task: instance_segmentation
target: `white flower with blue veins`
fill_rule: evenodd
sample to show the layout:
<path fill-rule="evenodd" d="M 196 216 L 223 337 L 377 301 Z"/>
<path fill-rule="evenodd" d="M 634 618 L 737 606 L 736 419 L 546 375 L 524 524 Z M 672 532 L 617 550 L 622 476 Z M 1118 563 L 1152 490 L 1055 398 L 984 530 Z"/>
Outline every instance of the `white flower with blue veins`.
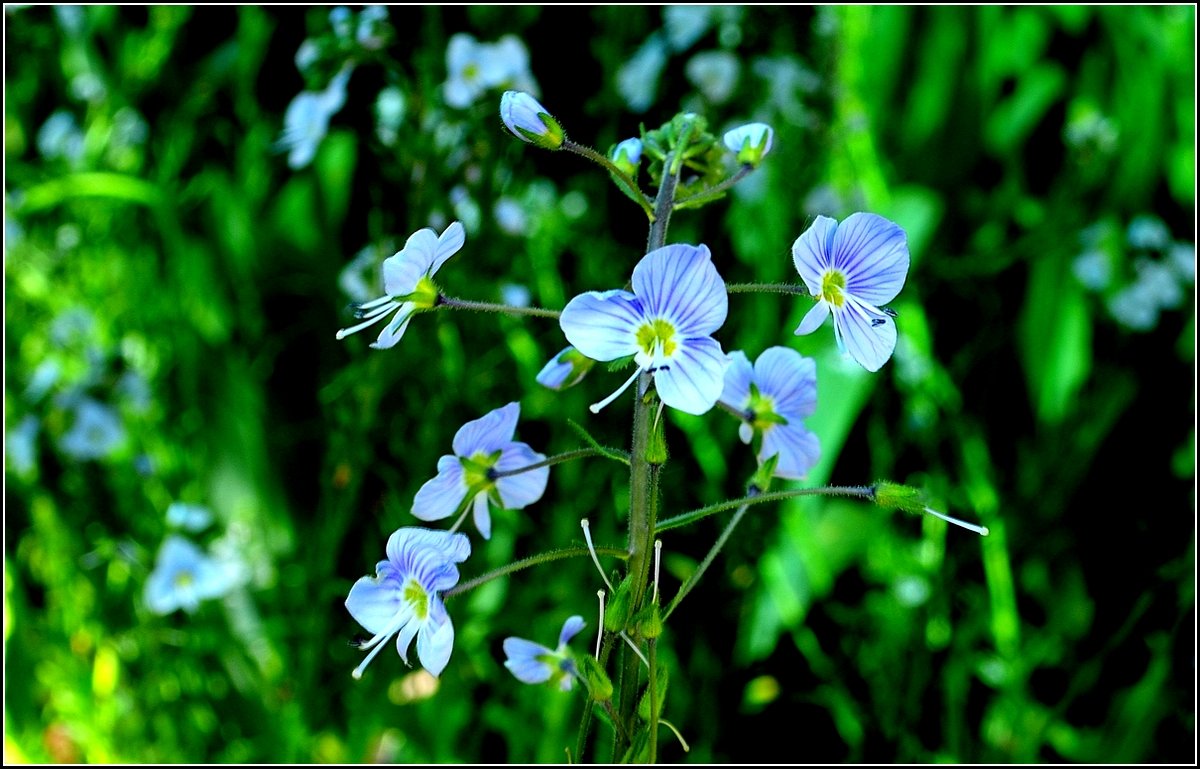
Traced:
<path fill-rule="evenodd" d="M 794 265 L 817 304 L 806 314 L 795 333 L 800 336 L 815 331 L 832 313 L 837 346 L 870 372 L 878 371 L 891 356 L 896 346 L 897 334 L 893 314 L 880 308 L 895 297 L 904 285 L 910 262 L 905 232 L 901 227 L 878 215 L 859 212 L 851 215 L 840 224 L 832 218 L 821 216 L 792 245 Z"/>
<path fill-rule="evenodd" d="M 757 457 L 761 465 L 774 456 L 778 457 L 773 476 L 787 479 L 802 480 L 819 459 L 820 445 L 817 436 L 804 428 L 803 419 L 813 414 L 816 406 L 816 366 L 814 361 L 789 348 L 776 346 L 765 350 L 752 366 L 744 352 L 736 351 L 730 354 L 731 364 L 726 373 L 721 402 L 743 419 L 738 436 L 748 445 L 756 435 L 762 440 Z"/>
<path fill-rule="evenodd" d="M 375 577 L 361 577 L 352 587 L 345 604 L 354 619 L 375 636 L 359 647 L 370 652 L 353 672 L 355 679 L 360 678 L 365 668 L 393 636 L 397 636 L 397 652 L 408 665 L 407 652 L 415 637 L 418 657 L 423 668 L 435 677 L 441 674 L 451 656 L 454 638 L 454 628 L 440 593 L 457 584 L 459 577 L 457 565 L 469 557 L 471 550 L 469 540 L 462 534 L 406 526 L 391 534 L 386 547 L 387 559 L 377 563 Z"/>
<path fill-rule="evenodd" d="M 491 531 L 490 504 L 505 509 L 521 509 L 539 500 L 545 492 L 550 468 L 546 466 L 508 475 L 504 474 L 544 461 L 546 457 L 513 438 L 520 413 L 519 403 L 513 402 L 463 426 L 457 432 L 452 443 L 454 454 L 441 456 L 437 465 L 438 474 L 422 486 L 415 496 L 412 510 L 413 516 L 426 521 L 439 520 L 460 513 L 465 515 L 468 502 L 473 510 L 474 523 L 485 540 L 489 539 Z"/>
<path fill-rule="evenodd" d="M 613 400 L 644 372 L 651 374 L 660 399 L 668 406 L 690 414 L 702 414 L 712 409 L 721 393 L 728 360 L 712 334 L 724 324 L 729 306 L 725 284 L 712 263 L 708 247 L 674 244 L 650 252 L 633 268 L 632 291 L 587 292 L 572 299 L 561 313 L 560 325 L 569 342 L 584 356 L 601 362 L 632 356 L 638 368 L 624 385 L 603 401 L 590 407 L 594 414 Z"/>
<path fill-rule="evenodd" d="M 504 664 L 517 679 L 526 684 L 539 684 L 552 680 L 563 691 L 571 690 L 575 678 L 579 677 L 579 673 L 567 643 L 584 628 L 586 623 L 580 615 L 573 615 L 566 620 L 561 630 L 557 649 L 552 649 L 532 641 L 515 637 L 506 638 L 502 645 L 507 658 Z"/>
<path fill-rule="evenodd" d="M 340 340 L 376 323 L 395 311 L 395 315 L 370 346 L 375 349 L 387 349 L 393 347 L 403 335 L 414 313 L 435 307 L 440 293 L 432 277 L 444 263 L 465 244 L 465 232 L 462 224 L 456 221 L 450 224 L 439 237 L 430 227 L 420 230 L 409 237 L 403 249 L 384 261 L 383 268 L 385 296 L 364 303 L 355 307 L 356 316 L 364 319 L 361 323 L 338 331 L 335 337 Z"/>

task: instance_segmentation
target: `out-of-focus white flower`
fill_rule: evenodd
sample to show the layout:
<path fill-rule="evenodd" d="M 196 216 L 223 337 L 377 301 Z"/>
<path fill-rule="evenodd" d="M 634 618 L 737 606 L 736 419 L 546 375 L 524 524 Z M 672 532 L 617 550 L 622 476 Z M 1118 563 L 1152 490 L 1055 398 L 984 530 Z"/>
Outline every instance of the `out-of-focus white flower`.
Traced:
<path fill-rule="evenodd" d="M 1127 240 L 1130 246 L 1137 249 L 1150 250 L 1159 250 L 1164 249 L 1170 244 L 1170 233 L 1164 222 L 1156 216 L 1143 214 L 1134 218 L 1129 224 L 1127 232 Z"/>
<path fill-rule="evenodd" d="M 527 235 L 528 218 L 524 209 L 516 200 L 506 197 L 501 197 L 496 202 L 493 208 L 493 215 L 499 228 L 506 233 L 517 237 Z"/>
<path fill-rule="evenodd" d="M 1091 249 L 1080 254 L 1073 260 L 1072 271 L 1081 284 L 1086 288 L 1093 291 L 1102 291 L 1109 285 L 1112 275 L 1111 265 L 1107 253 L 1099 249 Z"/>
<path fill-rule="evenodd" d="M 5 454 L 13 470 L 19 475 L 26 475 L 35 467 L 37 458 L 36 441 L 39 430 L 38 420 L 33 415 L 25 415 L 17 425 L 7 433 L 5 444 Z"/>
<path fill-rule="evenodd" d="M 526 286 L 513 283 L 506 283 L 501 285 L 500 289 L 501 299 L 504 304 L 513 307 L 528 307 L 531 301 L 531 292 Z"/>
<path fill-rule="evenodd" d="M 394 145 L 399 136 L 399 129 L 404 119 L 406 112 L 406 98 L 404 92 L 397 86 L 390 86 L 381 90 L 377 97 L 375 105 L 377 136 L 382 143 L 388 146 Z"/>
<path fill-rule="evenodd" d="M 664 28 L 667 41 L 674 50 L 681 51 L 688 49 L 707 32 L 713 21 L 713 6 L 699 5 L 670 5 L 663 8 Z"/>
<path fill-rule="evenodd" d="M 1156 303 L 1160 309 L 1177 309 L 1183 301 L 1183 293 L 1173 269 L 1167 263 L 1157 260 L 1144 259 L 1137 262 L 1136 267 L 1138 274 L 1137 283 L 1142 285 L 1146 296 Z"/>
<path fill-rule="evenodd" d="M 73 165 L 82 159 L 84 147 L 84 136 L 75 119 L 74 115 L 65 110 L 58 110 L 51 115 L 41 127 L 38 132 L 36 141 L 38 149 L 43 158 L 47 160 L 64 159 Z"/>
<path fill-rule="evenodd" d="M 118 415 L 112 408 L 93 400 L 84 398 L 77 403 L 73 426 L 61 439 L 59 444 L 64 453 L 81 460 L 101 459 L 116 450 L 125 441 L 125 432 Z"/>
<path fill-rule="evenodd" d="M 299 46 L 295 55 L 294 60 L 297 70 L 303 74 L 307 74 L 309 69 L 318 61 L 320 54 L 320 48 L 314 40 L 306 38 Z"/>
<path fill-rule="evenodd" d="M 212 514 L 206 507 L 195 504 L 180 502 L 172 502 L 166 512 L 166 518 L 169 525 L 192 532 L 198 532 L 203 530 L 211 524 L 213 518 Z"/>
<path fill-rule="evenodd" d="M 652 106 L 657 93 L 657 86 L 668 57 L 668 46 L 660 35 L 650 35 L 630 60 L 618 70 L 616 83 L 617 89 L 631 112 L 639 113 L 644 112 Z"/>
<path fill-rule="evenodd" d="M 353 66 L 348 64 L 336 75 L 324 91 L 317 92 L 305 91 L 297 95 L 288 106 L 284 120 L 284 130 L 277 145 L 280 149 L 289 151 L 288 163 L 290 167 L 297 170 L 306 167 L 312 160 L 327 131 L 330 118 L 340 110 L 345 102 L 347 85 Z"/>
<path fill-rule="evenodd" d="M 740 62 L 735 55 L 726 51 L 707 51 L 696 54 L 687 62 L 686 73 L 689 79 L 704 96 L 708 100 L 714 104 L 724 104 L 733 94 L 740 76 Z"/>
<path fill-rule="evenodd" d="M 181 608 L 190 613 L 197 609 L 201 601 L 218 597 L 226 593 L 237 584 L 236 575 L 227 566 L 208 556 L 195 545 L 186 539 L 177 535 L 169 535 L 163 543 L 158 555 L 155 568 L 146 581 L 144 599 L 147 607 L 153 613 L 162 615 L 169 614 Z"/>
<path fill-rule="evenodd" d="M 506 35 L 493 44 L 481 43 L 468 33 L 456 33 L 449 41 L 446 56 L 448 78 L 443 87 L 443 94 L 447 105 L 463 110 L 474 103 L 488 90 L 503 88 L 527 91 L 536 95 L 540 92 L 529 68 L 529 54 L 524 44 L 515 35 Z"/>
<path fill-rule="evenodd" d="M 1175 242 L 1168 250 L 1167 259 L 1181 281 L 1188 284 L 1193 283 L 1195 278 L 1195 266 L 1196 262 L 1195 245 L 1182 242 Z"/>

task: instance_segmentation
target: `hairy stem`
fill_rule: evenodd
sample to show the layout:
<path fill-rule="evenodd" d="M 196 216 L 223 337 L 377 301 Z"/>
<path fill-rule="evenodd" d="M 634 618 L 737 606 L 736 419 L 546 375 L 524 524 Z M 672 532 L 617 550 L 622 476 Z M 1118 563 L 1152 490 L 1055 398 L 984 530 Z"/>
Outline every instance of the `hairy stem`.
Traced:
<path fill-rule="evenodd" d="M 498 479 L 516 475 L 544 467 L 591 456 L 610 456 L 605 450 L 593 448 L 585 448 L 558 454 L 532 464 L 521 467 L 503 471 L 492 471 L 488 473 L 491 479 Z"/>
<path fill-rule="evenodd" d="M 522 315 L 555 319 L 560 317 L 560 311 L 531 307 L 522 307 L 458 299 L 444 295 L 439 295 L 437 302 L 437 307 L 447 307 L 453 309 L 498 313 L 514 315 Z"/>
<path fill-rule="evenodd" d="M 875 493 L 875 486 L 829 486 L 823 487 L 796 489 L 745 497 L 712 505 L 675 516 L 657 524 L 656 531 L 661 532 L 687 525 L 708 516 L 745 505 L 747 506 L 805 496 L 842 496 L 873 500 Z"/>
<path fill-rule="evenodd" d="M 617 182 L 643 209 L 652 220 L 655 215 L 654 209 L 651 205 L 646 196 L 631 177 L 613 163 L 610 159 L 593 149 L 589 147 L 575 143 L 569 140 L 564 140 L 561 148 L 591 160 L 609 171 Z"/>
<path fill-rule="evenodd" d="M 747 283 L 743 284 L 727 284 L 726 288 L 728 293 L 732 294 L 739 293 L 771 293 L 810 296 L 809 291 L 804 285 L 792 284 L 774 284 Z"/>
<path fill-rule="evenodd" d="M 459 584 L 442 593 L 443 598 L 449 598 L 476 588 L 493 580 L 533 566 L 573 557 L 591 557 L 591 551 L 585 547 L 556 549 L 511 563 Z M 595 547 L 595 553 L 625 559 L 629 557 L 626 550 L 613 547 Z"/>

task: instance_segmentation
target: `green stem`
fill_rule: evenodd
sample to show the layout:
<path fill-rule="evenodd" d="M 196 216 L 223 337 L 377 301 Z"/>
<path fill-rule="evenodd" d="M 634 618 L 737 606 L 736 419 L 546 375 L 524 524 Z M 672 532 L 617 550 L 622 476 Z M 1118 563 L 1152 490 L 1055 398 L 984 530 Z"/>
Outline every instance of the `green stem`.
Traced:
<path fill-rule="evenodd" d="M 659 706 L 657 692 L 657 663 L 656 654 L 657 638 L 648 639 L 649 677 L 648 690 L 650 701 L 650 714 L 648 740 L 648 764 L 657 764 L 657 737 L 659 718 Z"/>
<path fill-rule="evenodd" d="M 609 456 L 607 451 L 594 448 L 585 448 L 558 454 L 532 464 L 521 467 L 503 471 L 495 471 L 489 472 L 489 477 L 493 480 L 516 475 L 544 467 L 591 456 Z"/>
<path fill-rule="evenodd" d="M 561 313 L 557 311 L 533 307 L 519 307 L 507 305 L 458 299 L 444 295 L 439 295 L 436 306 L 456 309 L 517 315 L 523 315 L 555 319 L 559 318 Z"/>
<path fill-rule="evenodd" d="M 637 185 L 634 179 L 617 166 L 607 157 L 589 147 L 575 143 L 569 140 L 564 140 L 561 148 L 591 160 L 604 168 L 612 174 L 619 186 L 623 187 L 632 199 L 640 205 L 653 222 L 655 214 L 654 210 L 646 196 Z"/>
<path fill-rule="evenodd" d="M 702 577 L 733 532 L 746 512 L 749 508 L 749 502 L 740 506 L 697 569 L 686 580 L 668 606 L 662 616 L 662 621 L 666 621 L 679 603 L 689 593 Z M 751 489 L 747 496 L 751 498 L 761 496 L 761 492 Z"/>
<path fill-rule="evenodd" d="M 712 505 L 675 516 L 657 524 L 656 531 L 661 532 L 687 525 L 708 516 L 745 505 L 747 506 L 805 496 L 842 496 L 873 500 L 875 493 L 875 486 L 830 486 L 826 487 L 807 488 L 768 493 L 755 496 L 749 496 Z"/>
<path fill-rule="evenodd" d="M 743 164 L 736 173 L 715 186 L 709 189 L 678 200 L 675 204 L 675 210 L 698 206 L 717 199 L 738 182 L 755 169 L 750 164 Z"/>
<path fill-rule="evenodd" d="M 744 284 L 726 284 L 727 293 L 771 293 L 809 296 L 809 291 L 804 285 L 788 284 L 771 284 L 748 283 Z"/>
<path fill-rule="evenodd" d="M 573 557 L 590 557 L 590 551 L 585 547 L 574 547 L 555 550 L 529 557 L 506 565 L 462 583 L 442 593 L 443 598 L 449 598 L 471 590 L 493 580 L 533 566 Z M 624 549 L 612 547 L 595 547 L 596 554 L 626 559 L 629 555 Z"/>

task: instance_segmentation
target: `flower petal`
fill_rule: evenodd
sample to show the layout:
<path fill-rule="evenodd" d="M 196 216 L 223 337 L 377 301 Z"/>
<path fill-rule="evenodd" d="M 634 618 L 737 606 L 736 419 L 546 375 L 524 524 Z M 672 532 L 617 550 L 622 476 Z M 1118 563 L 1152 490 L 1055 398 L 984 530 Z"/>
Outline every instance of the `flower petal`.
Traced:
<path fill-rule="evenodd" d="M 894 299 L 904 285 L 910 262 L 905 232 L 900 226 L 878 215 L 859 212 L 849 216 L 838 226 L 832 242 L 832 265 L 844 272 L 847 278 L 845 292 L 874 305 L 881 305 Z"/>
<path fill-rule="evenodd" d="M 478 530 L 481 536 L 486 540 L 490 539 L 491 526 L 488 495 L 487 491 L 480 491 L 475 495 L 473 503 L 473 519 Z"/>
<path fill-rule="evenodd" d="M 429 274 L 434 275 L 449 258 L 462 248 L 465 242 L 465 229 L 460 221 L 450 223 L 437 240 L 435 251 Z"/>
<path fill-rule="evenodd" d="M 394 346 L 403 336 L 412 317 L 412 303 L 406 302 L 401 304 L 394 317 L 383 329 L 375 342 L 369 345 L 372 349 L 388 349 Z"/>
<path fill-rule="evenodd" d="M 435 597 L 429 601 L 429 614 L 417 637 L 417 653 L 423 667 L 432 675 L 436 677 L 444 670 L 453 650 L 454 632 L 453 624 L 440 599 Z"/>
<path fill-rule="evenodd" d="M 471 550 L 469 539 L 463 534 L 420 527 L 402 527 L 393 533 L 389 538 L 386 549 L 389 560 L 399 573 L 416 575 L 425 584 L 422 572 L 430 570 L 422 568 L 427 562 L 437 566 L 465 561 L 469 557 Z M 432 586 L 436 589 L 445 589 L 439 586 Z"/>
<path fill-rule="evenodd" d="M 505 406 L 494 410 L 478 419 L 467 422 L 455 434 L 452 445 L 455 454 L 460 457 L 469 458 L 478 453 L 490 454 L 503 448 L 511 441 L 519 419 L 520 407 L 518 402 L 511 402 Z"/>
<path fill-rule="evenodd" d="M 422 485 L 415 496 L 411 512 L 417 518 L 427 521 L 439 520 L 453 515 L 457 513 L 468 491 L 462 465 L 457 456 L 443 455 L 438 462 L 438 472 L 436 476 Z"/>
<path fill-rule="evenodd" d="M 765 432 L 759 457 L 761 463 L 778 453 L 779 459 L 773 475 L 780 478 L 798 480 L 804 478 L 820 458 L 820 444 L 817 436 L 799 424 L 775 425 Z"/>
<path fill-rule="evenodd" d="M 560 325 L 568 341 L 584 355 L 597 361 L 608 361 L 634 354 L 638 351 L 636 336 L 637 329 L 644 321 L 643 304 L 632 294 L 618 289 L 604 292 L 586 292 L 575 297 L 566 305 L 560 317 Z"/>
<path fill-rule="evenodd" d="M 821 326 L 829 314 L 830 311 L 828 303 L 819 300 L 816 305 L 810 310 L 806 314 L 801 323 L 795 331 L 795 335 L 805 335 L 811 333 Z"/>
<path fill-rule="evenodd" d="M 551 666 L 537 658 L 541 656 L 554 655 L 553 651 L 539 644 L 525 639 L 514 637 L 504 639 L 503 648 L 507 658 L 504 664 L 520 682 L 531 684 L 538 684 L 549 680 L 553 672 Z"/>
<path fill-rule="evenodd" d="M 790 421 L 811 415 L 816 409 L 816 366 L 815 361 L 790 348 L 774 346 L 761 353 L 754 366 L 755 382 L 760 392 L 774 399 L 774 412 Z"/>
<path fill-rule="evenodd" d="M 730 362 L 722 351 L 719 343 L 710 337 L 704 336 L 681 340 L 668 365 L 654 372 L 655 386 L 663 403 L 686 413 L 697 415 L 705 413 L 714 406 L 722 391 L 725 371 Z"/>
<path fill-rule="evenodd" d="M 792 245 L 793 262 L 798 272 L 808 288 L 811 295 L 818 296 L 821 291 L 822 274 L 830 264 L 830 249 L 838 227 L 836 220 L 825 216 L 817 216 L 813 223 Z"/>
<path fill-rule="evenodd" d="M 586 623 L 581 615 L 573 615 L 565 621 L 559 636 L 559 647 L 565 645 L 577 634 L 585 627 Z"/>
<path fill-rule="evenodd" d="M 868 371 L 877 372 L 894 352 L 897 339 L 896 325 L 891 317 L 847 294 L 846 301 L 843 307 L 834 309 L 834 320 L 846 352 Z"/>
<path fill-rule="evenodd" d="M 411 612 L 411 608 L 404 603 L 399 584 L 393 579 L 366 576 L 358 579 L 352 587 L 345 603 L 347 609 L 356 621 L 372 634 L 378 634 L 394 624 L 401 611 Z"/>
<path fill-rule="evenodd" d="M 709 249 L 703 245 L 672 244 L 651 252 L 641 259 L 633 270 L 632 283 L 634 292 L 645 308 L 646 317 L 667 319 L 681 336 L 701 336 L 711 334 L 723 325 L 728 312 L 728 297 L 725 283 L 712 263 Z"/>
<path fill-rule="evenodd" d="M 497 479 L 495 485 L 505 509 L 521 509 L 538 501 L 543 495 L 548 482 L 550 467 L 542 467 L 533 470 Z M 505 448 L 495 466 L 496 471 L 508 471 L 540 462 L 546 459 L 545 455 L 534 451 L 526 444 L 514 441 Z"/>
<path fill-rule="evenodd" d="M 725 373 L 724 384 L 719 400 L 733 408 L 740 410 L 745 409 L 749 402 L 750 396 L 750 385 L 754 377 L 754 369 L 743 351 L 734 351 L 728 355 L 730 363 Z"/>

